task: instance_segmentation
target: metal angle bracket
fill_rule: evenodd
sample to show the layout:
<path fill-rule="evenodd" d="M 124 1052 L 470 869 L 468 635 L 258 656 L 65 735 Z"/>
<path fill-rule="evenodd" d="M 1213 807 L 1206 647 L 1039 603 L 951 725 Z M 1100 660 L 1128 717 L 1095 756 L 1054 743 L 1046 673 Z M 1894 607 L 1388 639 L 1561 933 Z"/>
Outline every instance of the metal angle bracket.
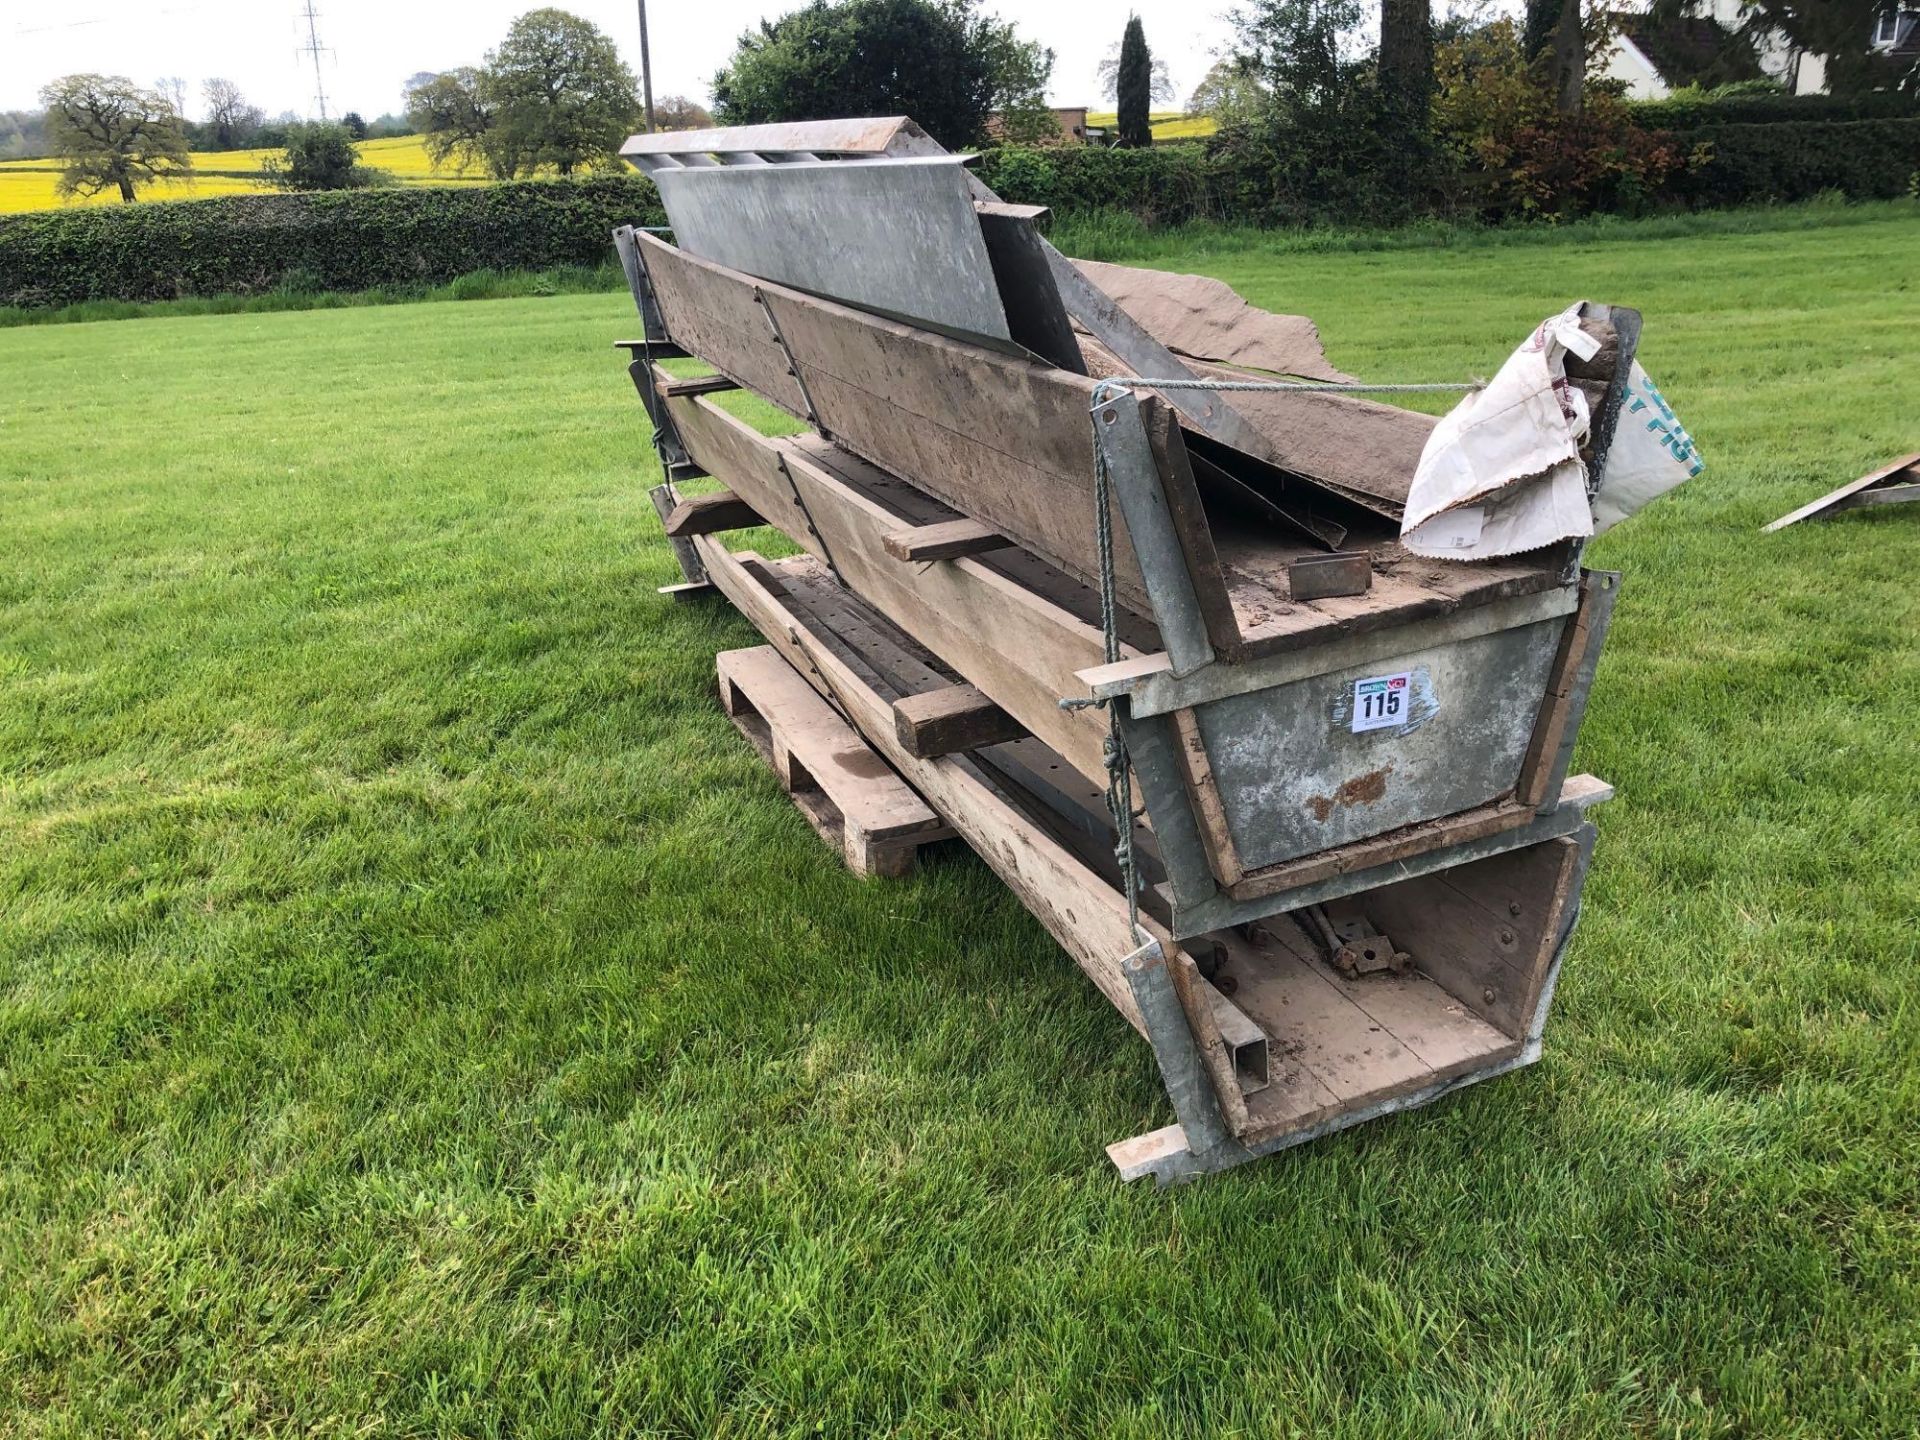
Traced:
<path fill-rule="evenodd" d="M 644 354 L 638 354 L 629 364 L 628 371 L 652 426 L 652 442 L 668 480 L 678 481 L 705 476 L 707 472 L 694 461 L 682 442 L 667 405 L 655 388 L 651 360 Z M 619 342 L 630 347 L 639 342 Z"/>
<path fill-rule="evenodd" d="M 670 350 L 675 354 L 684 354 L 674 344 L 667 329 L 642 255 L 634 239 L 635 227 L 622 225 L 613 231 L 615 248 L 643 323 L 643 332 L 646 344 L 656 349 Z"/>
<path fill-rule="evenodd" d="M 1092 414 L 1095 438 L 1117 497 L 1154 612 L 1154 618 L 1175 677 L 1186 677 L 1215 659 L 1183 546 L 1174 524 L 1136 393 L 1122 391 L 1096 405 Z"/>
<path fill-rule="evenodd" d="M 784 357 L 787 373 L 795 380 L 808 421 L 823 438 L 832 439 L 831 434 L 821 422 L 803 373 L 760 286 L 756 284 L 753 288 L 753 296 L 768 323 L 769 329 Z"/>
<path fill-rule="evenodd" d="M 1121 968 L 1138 1009 L 1179 1124 L 1188 1139 L 1189 1150 L 1198 1156 L 1238 1148 L 1222 1113 L 1170 973 L 1164 949 L 1158 941 L 1150 940 L 1123 959 Z"/>

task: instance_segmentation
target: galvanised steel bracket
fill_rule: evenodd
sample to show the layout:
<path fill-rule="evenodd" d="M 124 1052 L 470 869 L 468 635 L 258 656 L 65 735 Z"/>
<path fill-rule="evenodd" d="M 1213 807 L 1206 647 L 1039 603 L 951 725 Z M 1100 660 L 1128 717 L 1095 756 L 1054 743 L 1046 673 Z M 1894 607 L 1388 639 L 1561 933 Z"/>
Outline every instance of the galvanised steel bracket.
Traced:
<path fill-rule="evenodd" d="M 1212 663 L 1215 658 L 1182 544 L 1172 518 L 1136 393 L 1122 390 L 1097 403 L 1093 411 L 1094 437 L 1119 504 L 1153 609 L 1156 623 L 1174 675 L 1183 677 Z"/>

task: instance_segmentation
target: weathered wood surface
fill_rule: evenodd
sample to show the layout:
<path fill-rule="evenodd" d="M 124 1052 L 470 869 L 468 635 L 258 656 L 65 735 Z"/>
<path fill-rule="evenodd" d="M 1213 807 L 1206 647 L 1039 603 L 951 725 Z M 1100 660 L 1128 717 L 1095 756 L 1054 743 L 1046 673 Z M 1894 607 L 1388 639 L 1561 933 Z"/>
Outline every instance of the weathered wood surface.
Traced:
<path fill-rule="evenodd" d="M 857 875 L 901 876 L 912 870 L 919 846 L 951 834 L 939 816 L 906 784 L 771 646 L 721 652 L 715 662 L 724 711 L 773 769 L 797 807 L 824 839 L 841 850 L 847 866 Z"/>
<path fill-rule="evenodd" d="M 938 811 L 1028 907 L 1128 1022 L 1140 1031 L 1142 1022 L 1119 961 L 1134 948 L 1124 900 L 1063 848 L 1038 830 L 957 756 L 925 761 L 909 755 L 892 735 L 891 700 L 881 695 L 804 625 L 799 615 L 780 601 L 773 572 L 752 554 L 734 555 L 714 536 L 694 540 L 711 579 L 795 668 L 804 668 L 853 720 L 860 731 Z M 1180 953 L 1163 931 L 1161 943 Z"/>
<path fill-rule="evenodd" d="M 667 397 L 720 393 L 740 388 L 737 382 L 724 375 L 715 374 L 691 377 L 677 377 L 669 376 L 658 382 L 659 393 Z"/>
<path fill-rule="evenodd" d="M 672 539 L 761 526 L 766 522 L 750 503 L 728 489 L 716 492 L 683 498 L 663 520 L 665 533 Z"/>
<path fill-rule="evenodd" d="M 963 518 L 893 532 L 882 538 L 886 552 L 898 560 L 927 562 L 989 552 L 1006 548 L 1012 543 L 998 532 L 974 520 Z"/>
<path fill-rule="evenodd" d="M 1859 478 L 1795 510 L 1763 527 L 1763 533 L 1773 533 L 1806 519 L 1828 512 L 1837 512 L 1863 504 L 1876 502 L 1866 498 L 1879 486 L 1892 492 L 1913 491 L 1910 485 L 1889 485 L 1890 481 L 1910 474 L 1916 481 L 1920 481 L 1920 452 L 1916 452 Z M 1913 494 L 1891 493 L 1877 503 L 1902 503 L 1913 498 Z"/>
<path fill-rule="evenodd" d="M 1288 597 L 1287 569 L 1294 560 L 1319 553 L 1302 543 L 1269 536 L 1224 533 L 1216 527 L 1215 542 L 1241 642 L 1241 659 L 1307 648 L 1341 637 L 1370 633 L 1510 597 L 1536 593 L 1559 586 L 1565 557 L 1560 546 L 1517 560 L 1465 563 L 1409 557 L 1397 544 L 1375 544 L 1372 548 L 1372 582 L 1366 594 L 1297 601 Z"/>
<path fill-rule="evenodd" d="M 893 704 L 896 734 L 903 746 L 917 758 L 932 758 L 1020 739 L 1029 732 L 976 687 L 966 683 L 904 697 Z"/>
<path fill-rule="evenodd" d="M 1515 793 L 1519 803 L 1536 808 L 1546 803 L 1556 758 L 1573 722 L 1573 689 L 1588 648 L 1599 604 L 1591 578 L 1583 583 L 1581 604 L 1566 624 L 1549 676 L 1546 693 L 1524 756 Z"/>
<path fill-rule="evenodd" d="M 1559 839 L 1365 893 L 1358 901 L 1371 919 L 1426 972 L 1473 1012 L 1515 1039 L 1523 1039 L 1536 1010 L 1567 908 L 1575 898 L 1580 846 L 1575 840 Z"/>
<path fill-rule="evenodd" d="M 1100 662 L 1104 639 L 1097 628 L 976 558 L 961 558 L 930 566 L 903 562 L 887 552 L 886 539 L 903 528 L 903 517 L 873 499 L 851 480 L 874 467 L 815 437 L 770 440 L 731 418 L 701 397 L 668 401 L 684 441 L 702 464 L 819 558 L 829 558 L 847 585 L 968 679 L 998 705 L 1088 776 L 1104 775 L 1105 719 L 1093 711 L 1061 711 L 1058 699 L 1081 691 L 1074 672 Z M 777 510 L 780 487 L 786 485 L 788 498 Z"/>
<path fill-rule="evenodd" d="M 1289 471 L 1346 492 L 1397 518 L 1436 418 L 1353 395 L 1294 392 L 1234 392 L 1230 397 L 1236 410 L 1265 445 L 1263 457 Z M 1089 373 L 1096 378 L 1126 376 L 1136 372 L 1098 341 L 1081 338 Z M 1273 377 L 1218 362 L 1187 360 L 1186 367 L 1203 379 L 1264 381 Z"/>
<path fill-rule="evenodd" d="M 775 444 L 755 429 L 699 395 L 670 397 L 667 410 L 689 454 L 703 457 L 698 463 L 751 505 L 761 516 L 818 559 L 827 557 L 785 468 Z M 656 368 L 656 378 L 667 374 Z"/>
<path fill-rule="evenodd" d="M 747 573 L 798 624 L 776 634 L 761 618 L 754 621 L 770 639 L 815 657 L 805 674 L 863 729 L 879 708 L 903 699 L 890 675 L 913 686 L 934 686 L 940 681 L 929 654 L 923 660 L 907 652 L 914 643 L 904 635 L 890 636 L 893 626 L 804 556 L 768 565 L 751 557 L 737 557 Z M 1106 879 L 992 785 L 981 767 L 960 756 L 903 762 L 894 750 L 898 738 L 875 733 L 868 736 L 978 851 L 980 842 L 929 786 L 928 766 L 953 766 L 957 775 L 986 786 L 988 795 L 1012 810 L 1024 832 L 1024 842 L 1048 854 L 1057 852 L 1073 867 L 1072 888 L 1065 895 L 1046 895 L 1046 908 L 1036 908 L 1037 897 L 1012 880 L 1011 888 L 1078 961 L 1082 944 L 1057 927 L 1058 916 L 1072 926 L 1092 896 L 1100 927 L 1106 926 L 1109 903 L 1124 903 Z M 1162 943 L 1163 960 L 1227 1125 L 1236 1135 L 1250 1122 L 1220 1011 L 1233 1009 L 1199 974 L 1193 959 L 1150 919 L 1141 922 Z M 849 705 L 835 687 L 843 674 L 866 689 L 862 704 Z M 997 748 L 996 753 L 1032 749 L 1038 742 L 1023 739 Z M 1096 968 L 1127 983 L 1118 961 Z M 1141 1029 L 1136 1009 L 1121 1006 L 1122 1012 Z M 981 851 L 991 867 L 995 856 Z"/>
<path fill-rule="evenodd" d="M 1430 977 L 1417 973 L 1349 981 L 1333 970 L 1290 918 L 1276 917 L 1260 922 L 1253 941 L 1228 932 L 1219 937 L 1235 985 L 1234 1000 L 1269 1037 L 1271 1058 L 1269 1087 L 1247 1097 L 1248 1127 L 1241 1139 L 1249 1145 L 1316 1126 L 1471 1071 L 1495 1065 L 1519 1052 L 1519 1042 L 1462 1006 Z"/>
<path fill-rule="evenodd" d="M 1088 420 L 1091 381 L 1054 368 L 1020 360 L 748 279 L 641 236 L 644 253 L 676 340 L 796 415 L 805 416 L 810 396 L 820 427 L 838 443 L 1090 586 L 1099 579 Z M 1229 532 L 1210 527 L 1175 425 L 1148 396 L 1147 418 L 1178 534 L 1215 649 L 1232 659 L 1271 653 L 1553 585 L 1563 556 L 1556 550 L 1528 560 L 1466 565 L 1410 560 L 1394 546 L 1376 544 L 1375 582 L 1368 595 L 1296 602 L 1287 597 L 1286 566 L 1311 551 L 1270 526 Z M 1416 427 L 1410 453 L 1416 461 L 1430 418 L 1338 396 L 1282 397 L 1345 408 L 1287 423 L 1330 430 L 1328 471 L 1358 464 L 1349 451 L 1380 453 L 1399 430 Z M 1116 506 L 1116 579 L 1122 604 L 1144 616 L 1151 608 Z M 768 321 L 776 320 L 807 382 L 804 396 Z M 762 508 L 768 520 L 806 544 L 785 517 Z M 700 448 L 680 424 L 690 452 Z"/>
<path fill-rule="evenodd" d="M 715 266 L 644 235 L 639 243 L 669 328 L 681 345 L 797 416 L 809 417 L 839 444 L 1003 533 L 1084 583 L 1098 580 L 1089 408 L 1094 384 L 1082 376 L 900 324 Z M 1114 516 L 1116 581 L 1126 603 L 1145 614 L 1151 608 L 1118 510 Z M 768 321 L 771 315 L 805 382 L 804 394 Z"/>

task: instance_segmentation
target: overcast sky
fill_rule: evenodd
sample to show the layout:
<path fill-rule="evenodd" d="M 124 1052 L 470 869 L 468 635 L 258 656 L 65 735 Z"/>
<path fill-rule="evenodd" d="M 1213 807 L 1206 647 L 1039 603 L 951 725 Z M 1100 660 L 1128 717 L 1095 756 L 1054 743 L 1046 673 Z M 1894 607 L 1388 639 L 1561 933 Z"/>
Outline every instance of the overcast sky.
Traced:
<path fill-rule="evenodd" d="M 315 113 L 313 64 L 300 49 L 306 35 L 300 0 L 71 0 L 59 5 L 0 0 L 0 109 L 33 108 L 39 88 L 56 76 L 81 71 L 123 74 L 148 85 L 164 75 L 186 79 L 189 115 L 200 117 L 200 81 L 212 75 L 232 79 L 266 112 Z M 411 73 L 478 62 L 516 15 L 534 7 L 537 0 L 465 0 L 458 4 L 431 4 L 413 0 L 314 0 L 322 45 L 321 74 L 332 115 L 355 109 L 368 118 L 401 108 L 400 86 Z M 1142 17 L 1151 49 L 1167 62 L 1182 104 L 1229 37 L 1228 0 L 991 0 L 986 7 L 1056 52 L 1051 97 L 1056 104 L 1100 104 L 1094 68 L 1119 37 L 1129 8 Z M 650 0 L 649 24 L 655 95 L 687 94 L 705 103 L 712 74 L 726 62 L 740 33 L 761 19 L 796 9 L 802 0 Z M 639 70 L 635 0 L 558 0 L 612 35 L 637 74 Z"/>

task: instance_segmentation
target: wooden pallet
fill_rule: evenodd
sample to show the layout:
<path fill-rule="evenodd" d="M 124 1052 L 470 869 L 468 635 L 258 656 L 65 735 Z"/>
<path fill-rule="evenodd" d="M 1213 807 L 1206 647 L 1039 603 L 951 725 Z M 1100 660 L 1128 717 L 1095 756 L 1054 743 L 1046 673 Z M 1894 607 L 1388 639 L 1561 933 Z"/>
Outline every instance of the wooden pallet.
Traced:
<path fill-rule="evenodd" d="M 771 646 L 721 652 L 716 659 L 721 704 L 736 727 L 774 771 L 798 809 L 827 843 L 840 851 L 849 869 L 859 876 L 901 876 L 912 872 L 921 846 L 949 838 L 955 833 Z"/>

